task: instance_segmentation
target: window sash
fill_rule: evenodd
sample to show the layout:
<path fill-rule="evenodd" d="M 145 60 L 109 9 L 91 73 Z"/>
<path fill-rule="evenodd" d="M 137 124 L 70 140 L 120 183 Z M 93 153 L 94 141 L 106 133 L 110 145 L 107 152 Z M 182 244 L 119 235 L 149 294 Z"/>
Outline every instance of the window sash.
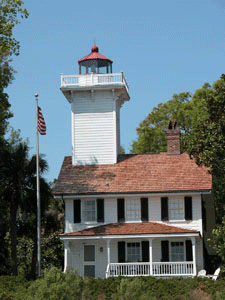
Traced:
<path fill-rule="evenodd" d="M 96 222 L 97 220 L 96 200 L 84 200 L 82 203 L 82 222 Z"/>
<path fill-rule="evenodd" d="M 178 199 L 174 198 L 176 199 L 169 199 L 169 220 L 184 220 L 184 200 L 182 199 Z"/>
<path fill-rule="evenodd" d="M 141 219 L 141 210 L 140 199 L 138 202 L 138 199 L 129 199 L 125 202 L 126 208 L 126 221 L 140 221 Z"/>
<path fill-rule="evenodd" d="M 140 262 L 141 260 L 141 247 L 140 243 L 127 243 L 127 261 L 130 262 Z"/>
<path fill-rule="evenodd" d="M 184 246 L 184 242 L 171 242 L 171 261 L 176 262 L 180 261 L 184 261 L 185 259 Z"/>

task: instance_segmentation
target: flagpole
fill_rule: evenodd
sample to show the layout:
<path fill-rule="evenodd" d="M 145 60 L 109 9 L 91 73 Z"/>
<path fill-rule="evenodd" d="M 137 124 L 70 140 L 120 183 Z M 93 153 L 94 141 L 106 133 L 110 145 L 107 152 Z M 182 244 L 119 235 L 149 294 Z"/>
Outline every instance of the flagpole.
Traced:
<path fill-rule="evenodd" d="M 41 220 L 40 197 L 40 186 L 39 167 L 39 141 L 38 122 L 38 95 L 39 94 L 35 93 L 36 105 L 36 169 L 37 189 L 37 255 L 38 273 L 38 277 L 42 276 L 41 275 L 41 246 L 40 248 L 41 240 Z"/>

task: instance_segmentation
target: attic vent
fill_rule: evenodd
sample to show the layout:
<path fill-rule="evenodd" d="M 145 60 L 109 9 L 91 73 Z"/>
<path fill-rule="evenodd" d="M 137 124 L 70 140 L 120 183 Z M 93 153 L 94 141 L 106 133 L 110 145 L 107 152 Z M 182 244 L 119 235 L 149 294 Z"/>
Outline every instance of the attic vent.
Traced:
<path fill-rule="evenodd" d="M 174 121 L 174 124 L 170 119 L 167 129 L 167 153 L 171 155 L 175 154 L 178 155 L 180 154 L 180 131 L 177 120 Z"/>

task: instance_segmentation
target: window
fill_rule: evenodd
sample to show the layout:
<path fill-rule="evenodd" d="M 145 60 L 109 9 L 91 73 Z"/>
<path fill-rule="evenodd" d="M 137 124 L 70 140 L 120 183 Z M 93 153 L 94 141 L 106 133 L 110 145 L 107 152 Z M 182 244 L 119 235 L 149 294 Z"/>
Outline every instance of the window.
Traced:
<path fill-rule="evenodd" d="M 184 203 L 183 199 L 178 199 L 174 198 L 176 199 L 169 199 L 169 220 L 184 220 Z"/>
<path fill-rule="evenodd" d="M 140 208 L 140 199 L 139 201 L 136 199 L 130 199 L 126 201 L 126 221 L 140 221 L 141 217 Z"/>
<path fill-rule="evenodd" d="M 84 245 L 84 261 L 87 262 L 94 262 L 95 260 L 95 246 L 93 245 Z"/>
<path fill-rule="evenodd" d="M 96 201 L 94 200 L 86 200 L 82 201 L 82 222 L 95 222 L 97 221 L 96 206 Z"/>
<path fill-rule="evenodd" d="M 140 247 L 140 243 L 127 243 L 127 261 L 130 262 L 140 262 L 141 260 L 141 254 Z"/>
<path fill-rule="evenodd" d="M 171 242 L 171 261 L 184 261 L 184 242 Z"/>

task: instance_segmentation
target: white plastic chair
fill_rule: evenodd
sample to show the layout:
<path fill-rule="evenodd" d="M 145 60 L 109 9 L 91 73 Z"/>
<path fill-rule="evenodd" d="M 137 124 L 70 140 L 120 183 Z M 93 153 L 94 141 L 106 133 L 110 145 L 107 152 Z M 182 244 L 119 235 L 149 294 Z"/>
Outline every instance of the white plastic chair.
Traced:
<path fill-rule="evenodd" d="M 198 277 L 206 277 L 206 270 L 203 269 L 198 272 Z"/>
<path fill-rule="evenodd" d="M 212 278 L 213 280 L 217 280 L 218 277 L 220 272 L 220 268 L 216 269 L 216 270 L 213 275 L 206 275 L 207 278 Z"/>

